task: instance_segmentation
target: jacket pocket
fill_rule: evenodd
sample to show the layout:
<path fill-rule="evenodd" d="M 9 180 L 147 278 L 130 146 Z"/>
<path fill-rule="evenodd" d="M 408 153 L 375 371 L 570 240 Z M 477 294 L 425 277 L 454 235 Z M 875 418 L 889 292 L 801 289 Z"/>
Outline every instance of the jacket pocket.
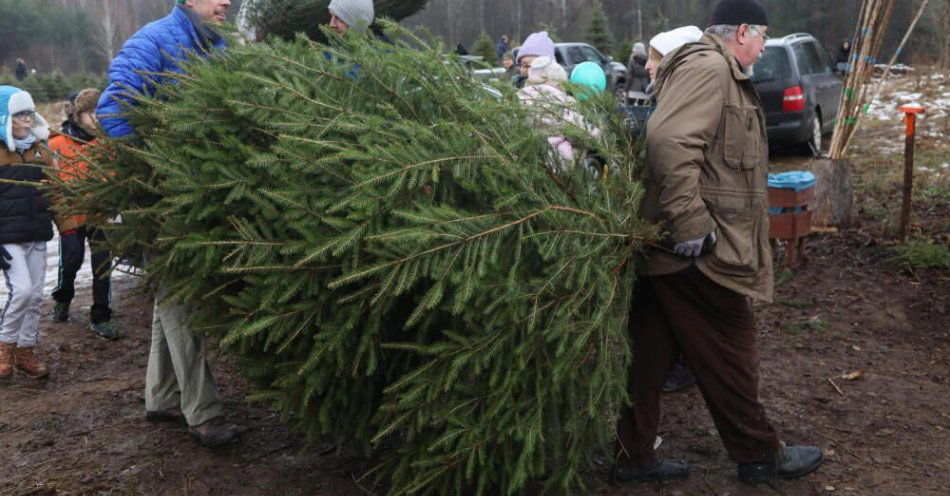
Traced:
<path fill-rule="evenodd" d="M 734 202 L 718 202 L 708 204 L 710 213 L 717 224 L 718 232 L 718 240 L 711 254 L 707 260 L 708 265 L 718 272 L 729 275 L 744 277 L 752 276 L 759 271 L 759 254 L 758 239 L 761 228 L 760 217 L 751 205 L 729 204 Z"/>
<path fill-rule="evenodd" d="M 758 135 L 759 131 L 757 107 L 725 104 L 723 115 L 724 122 L 723 137 L 723 147 L 724 161 L 729 167 L 737 169 L 752 169 L 757 167 L 760 162 L 759 140 Z"/>

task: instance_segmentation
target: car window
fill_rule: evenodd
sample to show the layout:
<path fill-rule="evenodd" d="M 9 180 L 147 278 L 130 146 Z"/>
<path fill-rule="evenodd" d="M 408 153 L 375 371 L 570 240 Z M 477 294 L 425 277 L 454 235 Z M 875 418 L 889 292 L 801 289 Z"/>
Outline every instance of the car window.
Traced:
<path fill-rule="evenodd" d="M 586 61 L 591 61 L 601 65 L 602 62 L 602 56 L 598 52 L 593 49 L 589 47 L 582 47 L 582 51 L 584 55 Z"/>
<path fill-rule="evenodd" d="M 793 48 L 799 69 L 803 75 L 810 74 L 816 74 L 823 73 L 825 64 L 822 63 L 813 43 L 809 42 L 796 43 Z"/>
<path fill-rule="evenodd" d="M 791 77 L 791 70 L 787 51 L 784 47 L 776 46 L 770 46 L 765 48 L 764 55 L 753 65 L 753 72 L 752 81 L 757 82 L 771 80 L 783 80 Z"/>
<path fill-rule="evenodd" d="M 822 63 L 824 73 L 834 73 L 834 62 L 831 57 L 819 43 L 814 43 L 815 47 L 818 53 L 819 58 Z"/>
<path fill-rule="evenodd" d="M 579 64 L 585 62 L 586 58 L 580 48 L 580 47 L 573 46 L 568 48 L 568 57 L 571 64 Z"/>

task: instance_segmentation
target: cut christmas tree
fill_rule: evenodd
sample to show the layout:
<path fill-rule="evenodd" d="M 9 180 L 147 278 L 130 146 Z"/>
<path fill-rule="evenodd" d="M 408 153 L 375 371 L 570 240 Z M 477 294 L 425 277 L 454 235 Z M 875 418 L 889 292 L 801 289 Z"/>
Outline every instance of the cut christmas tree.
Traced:
<path fill-rule="evenodd" d="M 626 321 L 638 255 L 655 230 L 637 220 L 641 189 L 635 147 L 609 95 L 587 99 L 577 110 L 602 131 L 594 138 L 586 127 L 552 123 L 541 114 L 563 110 L 554 106 L 522 107 L 509 85 L 485 86 L 439 46 L 427 47 L 410 33 L 391 26 L 394 45 L 352 35 L 323 46 L 303 39 L 237 46 L 207 62 L 190 64 L 188 74 L 135 107 L 136 143 L 111 143 L 92 168 L 93 174 L 74 191 L 83 208 L 102 220 L 121 212 L 123 224 L 104 224 L 117 248 L 132 257 L 147 251 L 149 278 L 189 304 L 195 329 L 214 337 L 235 358 L 254 388 L 253 399 L 270 403 L 290 427 L 311 440 L 328 438 L 358 446 L 375 461 L 371 474 L 389 494 L 517 494 L 532 480 L 563 493 L 578 487 L 597 452 L 611 444 L 614 413 L 625 399 L 629 356 Z M 548 136 L 569 137 L 577 156 L 570 162 L 552 153 Z"/>

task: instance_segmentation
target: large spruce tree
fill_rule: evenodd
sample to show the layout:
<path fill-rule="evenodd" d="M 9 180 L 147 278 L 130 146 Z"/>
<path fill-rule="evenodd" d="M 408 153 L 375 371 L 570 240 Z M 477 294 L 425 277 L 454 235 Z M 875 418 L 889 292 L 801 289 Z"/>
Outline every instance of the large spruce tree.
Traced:
<path fill-rule="evenodd" d="M 538 127 L 537 109 L 522 108 L 509 85 L 485 86 L 440 47 L 423 46 L 410 32 L 396 31 L 394 46 L 352 35 L 321 46 L 305 39 L 236 46 L 224 54 L 188 66 L 188 73 L 135 107 L 136 141 L 108 144 L 75 194 L 94 220 L 122 213 L 122 224 L 104 224 L 117 248 L 128 254 L 148 252 L 147 275 L 191 308 L 194 329 L 219 339 L 221 348 L 234 356 L 254 389 L 253 399 L 269 402 L 291 428 L 310 439 L 333 439 L 359 446 L 379 461 L 371 473 L 389 494 L 518 494 L 534 479 L 559 493 L 578 488 L 597 451 L 611 444 L 614 414 L 626 396 L 628 349 L 626 322 L 638 254 L 655 231 L 637 220 L 641 189 L 635 147 L 609 97 L 587 99 L 579 109 L 602 134 L 568 126 Z M 553 167 L 547 135 L 569 135 L 580 157 L 598 155 L 603 165 Z"/>

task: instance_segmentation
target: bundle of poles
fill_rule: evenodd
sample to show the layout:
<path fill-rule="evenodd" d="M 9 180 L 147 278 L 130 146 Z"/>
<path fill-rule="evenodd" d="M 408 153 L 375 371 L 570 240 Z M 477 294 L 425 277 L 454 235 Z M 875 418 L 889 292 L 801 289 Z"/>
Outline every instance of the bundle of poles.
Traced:
<path fill-rule="evenodd" d="M 843 93 L 835 130 L 829 150 L 829 158 L 840 159 L 844 157 L 863 115 L 867 113 L 872 103 L 879 97 L 891 69 L 899 56 L 927 6 L 930 0 L 923 0 L 910 26 L 897 49 L 884 70 L 882 79 L 875 85 L 870 84 L 893 12 L 897 0 L 865 0 L 862 4 L 859 20 L 855 30 L 846 75 Z"/>

